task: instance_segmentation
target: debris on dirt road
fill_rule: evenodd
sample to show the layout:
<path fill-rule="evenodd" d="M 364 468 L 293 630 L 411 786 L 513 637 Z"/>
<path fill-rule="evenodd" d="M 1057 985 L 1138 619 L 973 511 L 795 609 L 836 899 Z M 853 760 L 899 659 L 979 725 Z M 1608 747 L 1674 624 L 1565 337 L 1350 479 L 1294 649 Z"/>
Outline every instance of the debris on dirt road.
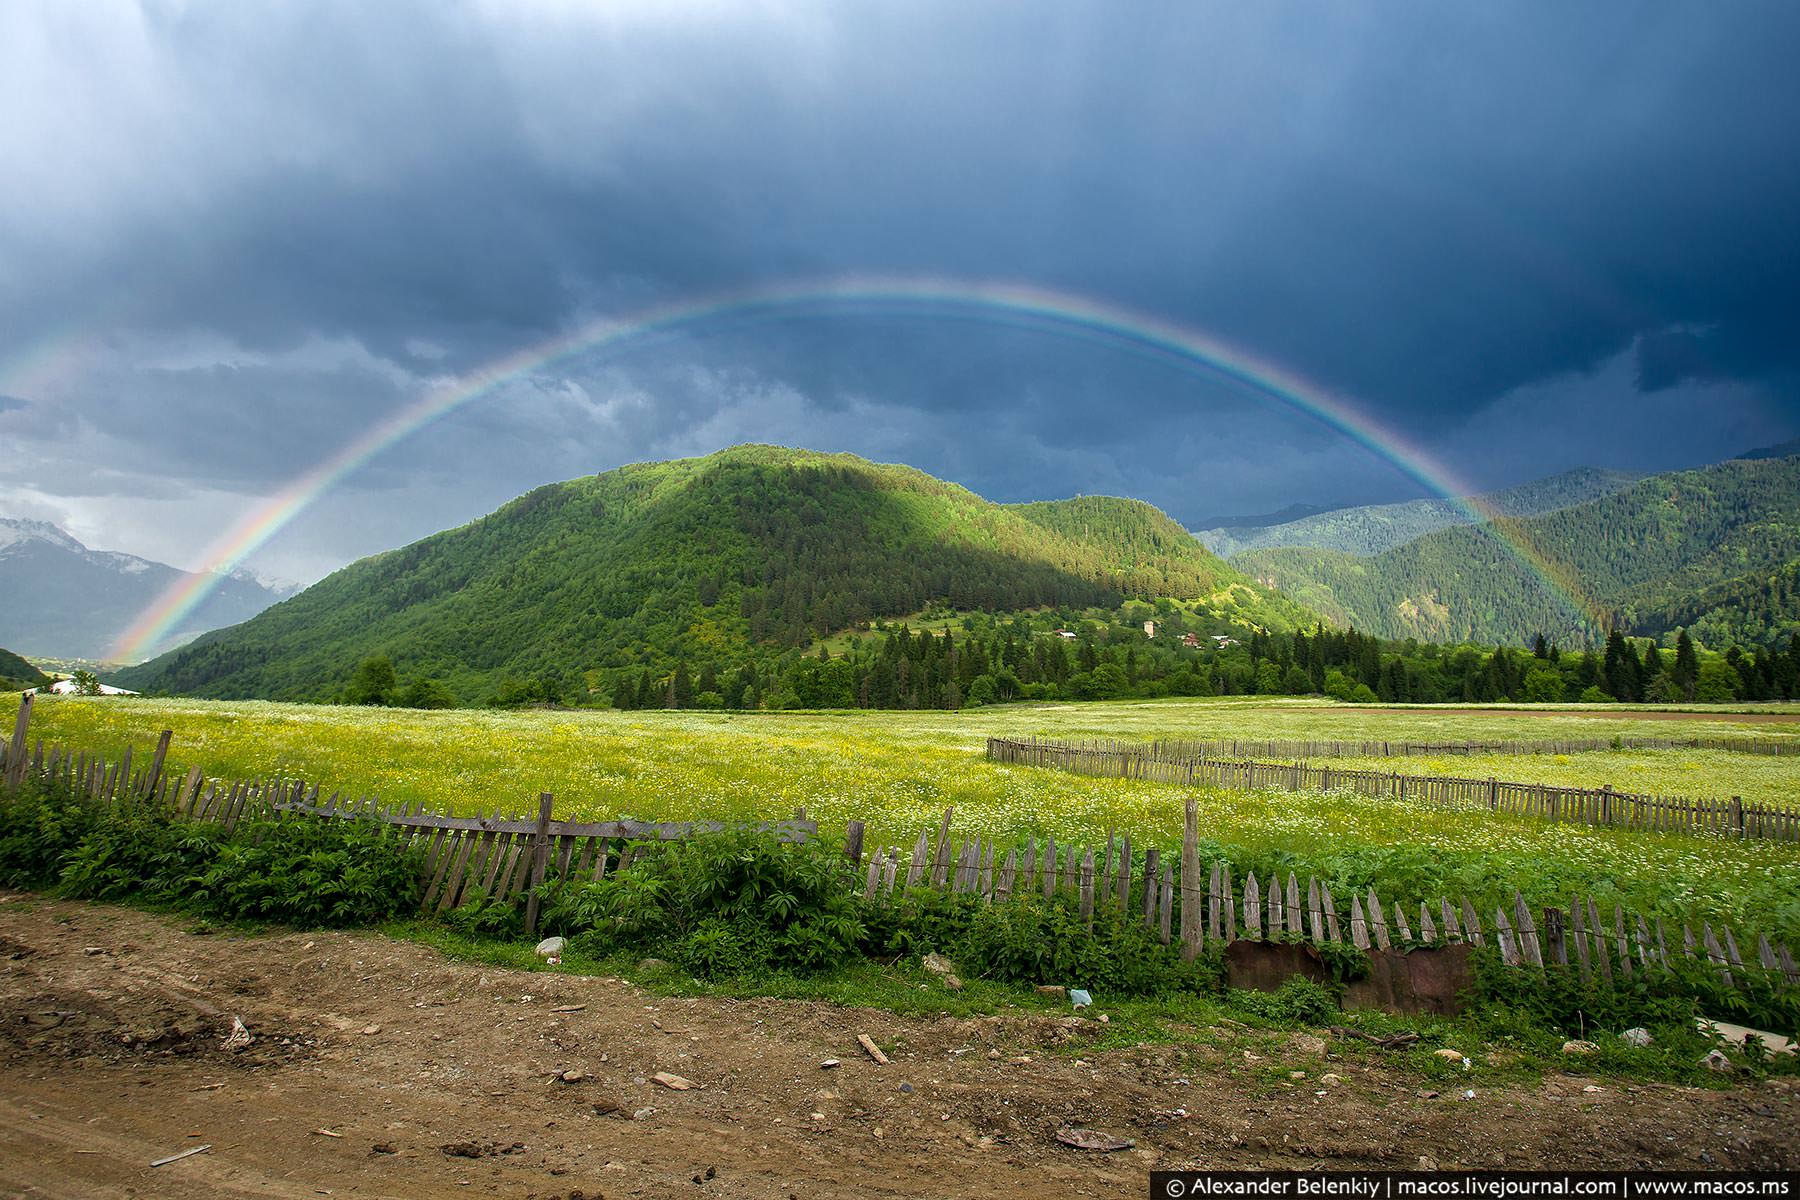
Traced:
<path fill-rule="evenodd" d="M 1134 1140 L 1121 1138 L 1091 1129 L 1065 1126 L 1058 1129 L 1055 1135 L 1056 1140 L 1071 1147 L 1084 1150 L 1108 1152 L 1129 1149 L 1135 1145 Z"/>
<path fill-rule="evenodd" d="M 211 1150 L 211 1144 L 202 1144 L 153 1161 L 149 1164 L 152 1168 L 161 1167 Z"/>
<path fill-rule="evenodd" d="M 222 1043 L 222 1049 L 232 1052 L 238 1052 L 249 1048 L 253 1043 L 254 1039 L 239 1015 L 233 1015 L 231 1031 Z"/>
<path fill-rule="evenodd" d="M 1352 1038 L 1369 1042 L 1383 1049 L 1393 1050 L 1408 1049 L 1420 1041 L 1420 1035 L 1412 1031 L 1403 1031 L 1385 1035 L 1375 1035 L 1349 1027 L 1340 1025 L 1331 1025 L 1328 1030 L 1335 1036 Z"/>

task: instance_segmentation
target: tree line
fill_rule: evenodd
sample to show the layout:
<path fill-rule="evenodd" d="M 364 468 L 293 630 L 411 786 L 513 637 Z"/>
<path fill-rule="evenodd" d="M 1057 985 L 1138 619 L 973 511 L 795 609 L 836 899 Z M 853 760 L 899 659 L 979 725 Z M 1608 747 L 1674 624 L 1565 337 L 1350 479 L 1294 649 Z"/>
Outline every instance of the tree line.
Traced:
<path fill-rule="evenodd" d="M 646 709 L 955 709 L 1021 700 L 1070 701 L 1219 695 L 1328 696 L 1347 702 L 1452 703 L 1654 703 L 1758 701 L 1800 698 L 1800 634 L 1780 648 L 1704 650 L 1681 630 L 1670 647 L 1614 631 L 1598 651 L 1564 650 L 1540 634 L 1530 648 L 1454 646 L 1379 638 L 1353 629 L 1221 632 L 1217 623 L 1165 602 L 1128 604 L 1112 612 L 1055 610 L 1001 617 L 973 613 L 934 629 L 878 622 L 834 652 L 829 646 L 722 661 L 678 661 L 671 667 L 505 678 L 487 703 L 503 707 L 539 704 Z M 446 688 L 423 676 L 404 680 L 384 658 L 362 662 L 340 701 L 445 708 L 454 702 Z"/>

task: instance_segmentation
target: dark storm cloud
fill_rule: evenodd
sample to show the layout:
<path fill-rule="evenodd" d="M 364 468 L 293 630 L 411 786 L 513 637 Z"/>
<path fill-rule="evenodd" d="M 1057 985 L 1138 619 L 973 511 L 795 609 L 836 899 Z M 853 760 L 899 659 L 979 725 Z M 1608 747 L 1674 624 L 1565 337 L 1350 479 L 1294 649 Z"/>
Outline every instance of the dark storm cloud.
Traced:
<path fill-rule="evenodd" d="M 1604 423 L 1703 416 L 1727 382 L 1743 431 L 1800 429 L 1800 254 L 1791 220 L 1800 182 L 1790 114 L 1800 110 L 1800 10 L 1788 4 L 1588 6 L 1028 5 L 292 4 L 166 4 L 102 11 L 44 2 L 0 15 L 0 150 L 25 185 L 0 193 L 0 385 L 74 425 L 142 446 L 195 487 L 245 489 L 307 464 L 429 384 L 593 318 L 782 279 L 880 273 L 1007 279 L 1074 291 L 1205 329 L 1314 379 L 1477 469 L 1502 460 L 1529 474 L 1549 389 Z M 863 317 L 711 327 L 604 363 L 566 362 L 396 449 L 358 484 L 476 476 L 480 495 L 732 438 L 818 439 L 914 461 L 1004 498 L 1105 489 L 1146 495 L 1181 514 L 1395 497 L 1417 486 L 1293 410 L 1111 348 L 987 323 Z M 51 377 L 6 371 L 74 330 L 108 335 L 111 349 Z M 1651 450 L 1619 440 L 1605 466 L 1648 465 Z M 149 347 L 223 346 L 167 366 Z M 319 344 L 355 346 L 365 359 L 319 361 Z M 422 527 L 473 515 L 430 509 Z"/>

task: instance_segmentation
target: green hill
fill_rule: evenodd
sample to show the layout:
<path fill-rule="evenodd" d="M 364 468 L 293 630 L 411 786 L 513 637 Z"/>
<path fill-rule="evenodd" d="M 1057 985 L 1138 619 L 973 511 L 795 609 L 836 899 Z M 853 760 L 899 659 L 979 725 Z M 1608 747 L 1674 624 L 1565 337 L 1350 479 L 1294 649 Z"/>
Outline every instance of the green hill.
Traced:
<path fill-rule="evenodd" d="M 1101 498 L 1005 507 L 911 468 L 805 451 L 746 445 L 702 458 L 638 465 L 536 489 L 472 524 L 351 565 L 255 618 L 115 676 L 126 687 L 219 697 L 322 698 L 340 691 L 362 658 L 385 654 L 403 674 L 440 678 L 461 699 L 479 699 L 503 679 L 718 662 L 805 645 L 820 636 L 878 618 L 902 616 L 936 605 L 992 612 L 1058 607 L 1115 606 L 1129 598 L 1190 600 L 1225 617 L 1279 630 L 1311 622 L 1313 615 L 1250 581 L 1206 551 L 1165 515 L 1136 501 Z"/>
<path fill-rule="evenodd" d="M 1476 519 L 1465 506 L 1446 499 L 1421 499 L 1402 503 L 1352 507 L 1311 514 L 1285 523 L 1253 528 L 1225 527 L 1200 530 L 1194 535 L 1216 553 L 1229 557 L 1251 550 L 1288 546 L 1305 546 L 1369 557 L 1444 527 L 1475 523 Z M 1617 492 L 1642 477 L 1634 474 L 1593 468 L 1581 468 L 1480 497 L 1490 512 L 1503 516 L 1516 517 L 1538 515 Z"/>
<path fill-rule="evenodd" d="M 1800 555 L 1800 457 L 1730 461 L 1706 468 L 1653 476 L 1621 491 L 1536 517 L 1506 523 L 1568 577 L 1608 622 L 1647 636 L 1686 626 L 1707 643 L 1774 643 L 1800 627 L 1800 593 L 1793 584 Z M 1591 643 L 1603 630 L 1577 619 L 1543 579 L 1502 548 L 1486 525 L 1442 529 L 1370 557 L 1295 547 L 1251 551 L 1232 557 L 1231 564 L 1334 620 L 1386 637 L 1521 644 L 1541 633 L 1565 644 Z"/>
<path fill-rule="evenodd" d="M 4 649 L 0 649 L 0 691 L 9 692 L 44 686 L 51 680 L 24 658 Z"/>

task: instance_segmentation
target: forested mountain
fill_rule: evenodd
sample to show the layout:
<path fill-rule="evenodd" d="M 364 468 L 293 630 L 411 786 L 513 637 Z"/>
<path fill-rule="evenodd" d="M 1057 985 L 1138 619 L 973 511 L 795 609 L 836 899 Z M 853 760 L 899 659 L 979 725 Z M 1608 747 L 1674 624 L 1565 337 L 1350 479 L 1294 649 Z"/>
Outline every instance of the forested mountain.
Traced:
<path fill-rule="evenodd" d="M 1337 509 L 1281 524 L 1254 528 L 1223 527 L 1200 530 L 1194 535 L 1217 554 L 1228 557 L 1250 550 L 1286 546 L 1304 546 L 1366 556 L 1377 554 L 1441 528 L 1474 523 L 1476 519 L 1464 505 L 1442 499 L 1421 499 L 1408 502 Z M 1516 517 L 1538 515 L 1617 492 L 1641 477 L 1630 473 L 1592 468 L 1582 468 L 1479 497 L 1482 503 L 1497 514 Z"/>
<path fill-rule="evenodd" d="M 22 691 L 29 688 L 45 686 L 50 679 L 21 656 L 0 648 L 0 691 Z"/>
<path fill-rule="evenodd" d="M 834 631 L 939 605 L 988 612 L 1116 606 L 1128 598 L 1189 600 L 1193 609 L 1274 629 L 1294 629 L 1314 617 L 1217 560 L 1166 516 L 1139 502 L 1106 498 L 1006 507 L 907 467 L 875 464 L 856 457 L 747 445 L 702 458 L 636 465 L 535 490 L 471 524 L 353 564 L 252 620 L 117 676 L 126 687 L 210 696 L 315 699 L 341 694 L 364 658 L 385 657 L 404 677 L 436 679 L 456 700 L 479 701 L 514 679 L 546 680 L 558 696 L 627 669 L 665 672 L 679 660 L 699 669 L 804 645 Z"/>
<path fill-rule="evenodd" d="M 187 574 L 171 566 L 122 553 L 91 550 L 59 527 L 43 522 L 0 518 L 0 642 L 39 656 L 70 659 L 103 659 L 126 629 L 171 586 Z M 202 632 L 243 621 L 289 594 L 247 576 L 228 576 L 171 634 L 168 644 L 178 644 Z"/>
<path fill-rule="evenodd" d="M 1600 613 L 1606 624 L 1658 637 L 1684 625 L 1703 643 L 1778 644 L 1800 628 L 1800 606 L 1794 585 L 1796 560 L 1800 560 L 1800 456 L 1776 459 L 1734 460 L 1701 469 L 1654 476 L 1607 496 L 1508 524 L 1510 532 L 1537 549 Z M 1544 578 L 1502 547 L 1486 525 L 1442 529 L 1371 557 L 1296 547 L 1256 550 L 1233 557 L 1232 564 L 1332 619 L 1386 637 L 1521 644 L 1540 632 L 1567 645 L 1594 644 L 1607 630 L 1594 622 L 1580 622 Z"/>

